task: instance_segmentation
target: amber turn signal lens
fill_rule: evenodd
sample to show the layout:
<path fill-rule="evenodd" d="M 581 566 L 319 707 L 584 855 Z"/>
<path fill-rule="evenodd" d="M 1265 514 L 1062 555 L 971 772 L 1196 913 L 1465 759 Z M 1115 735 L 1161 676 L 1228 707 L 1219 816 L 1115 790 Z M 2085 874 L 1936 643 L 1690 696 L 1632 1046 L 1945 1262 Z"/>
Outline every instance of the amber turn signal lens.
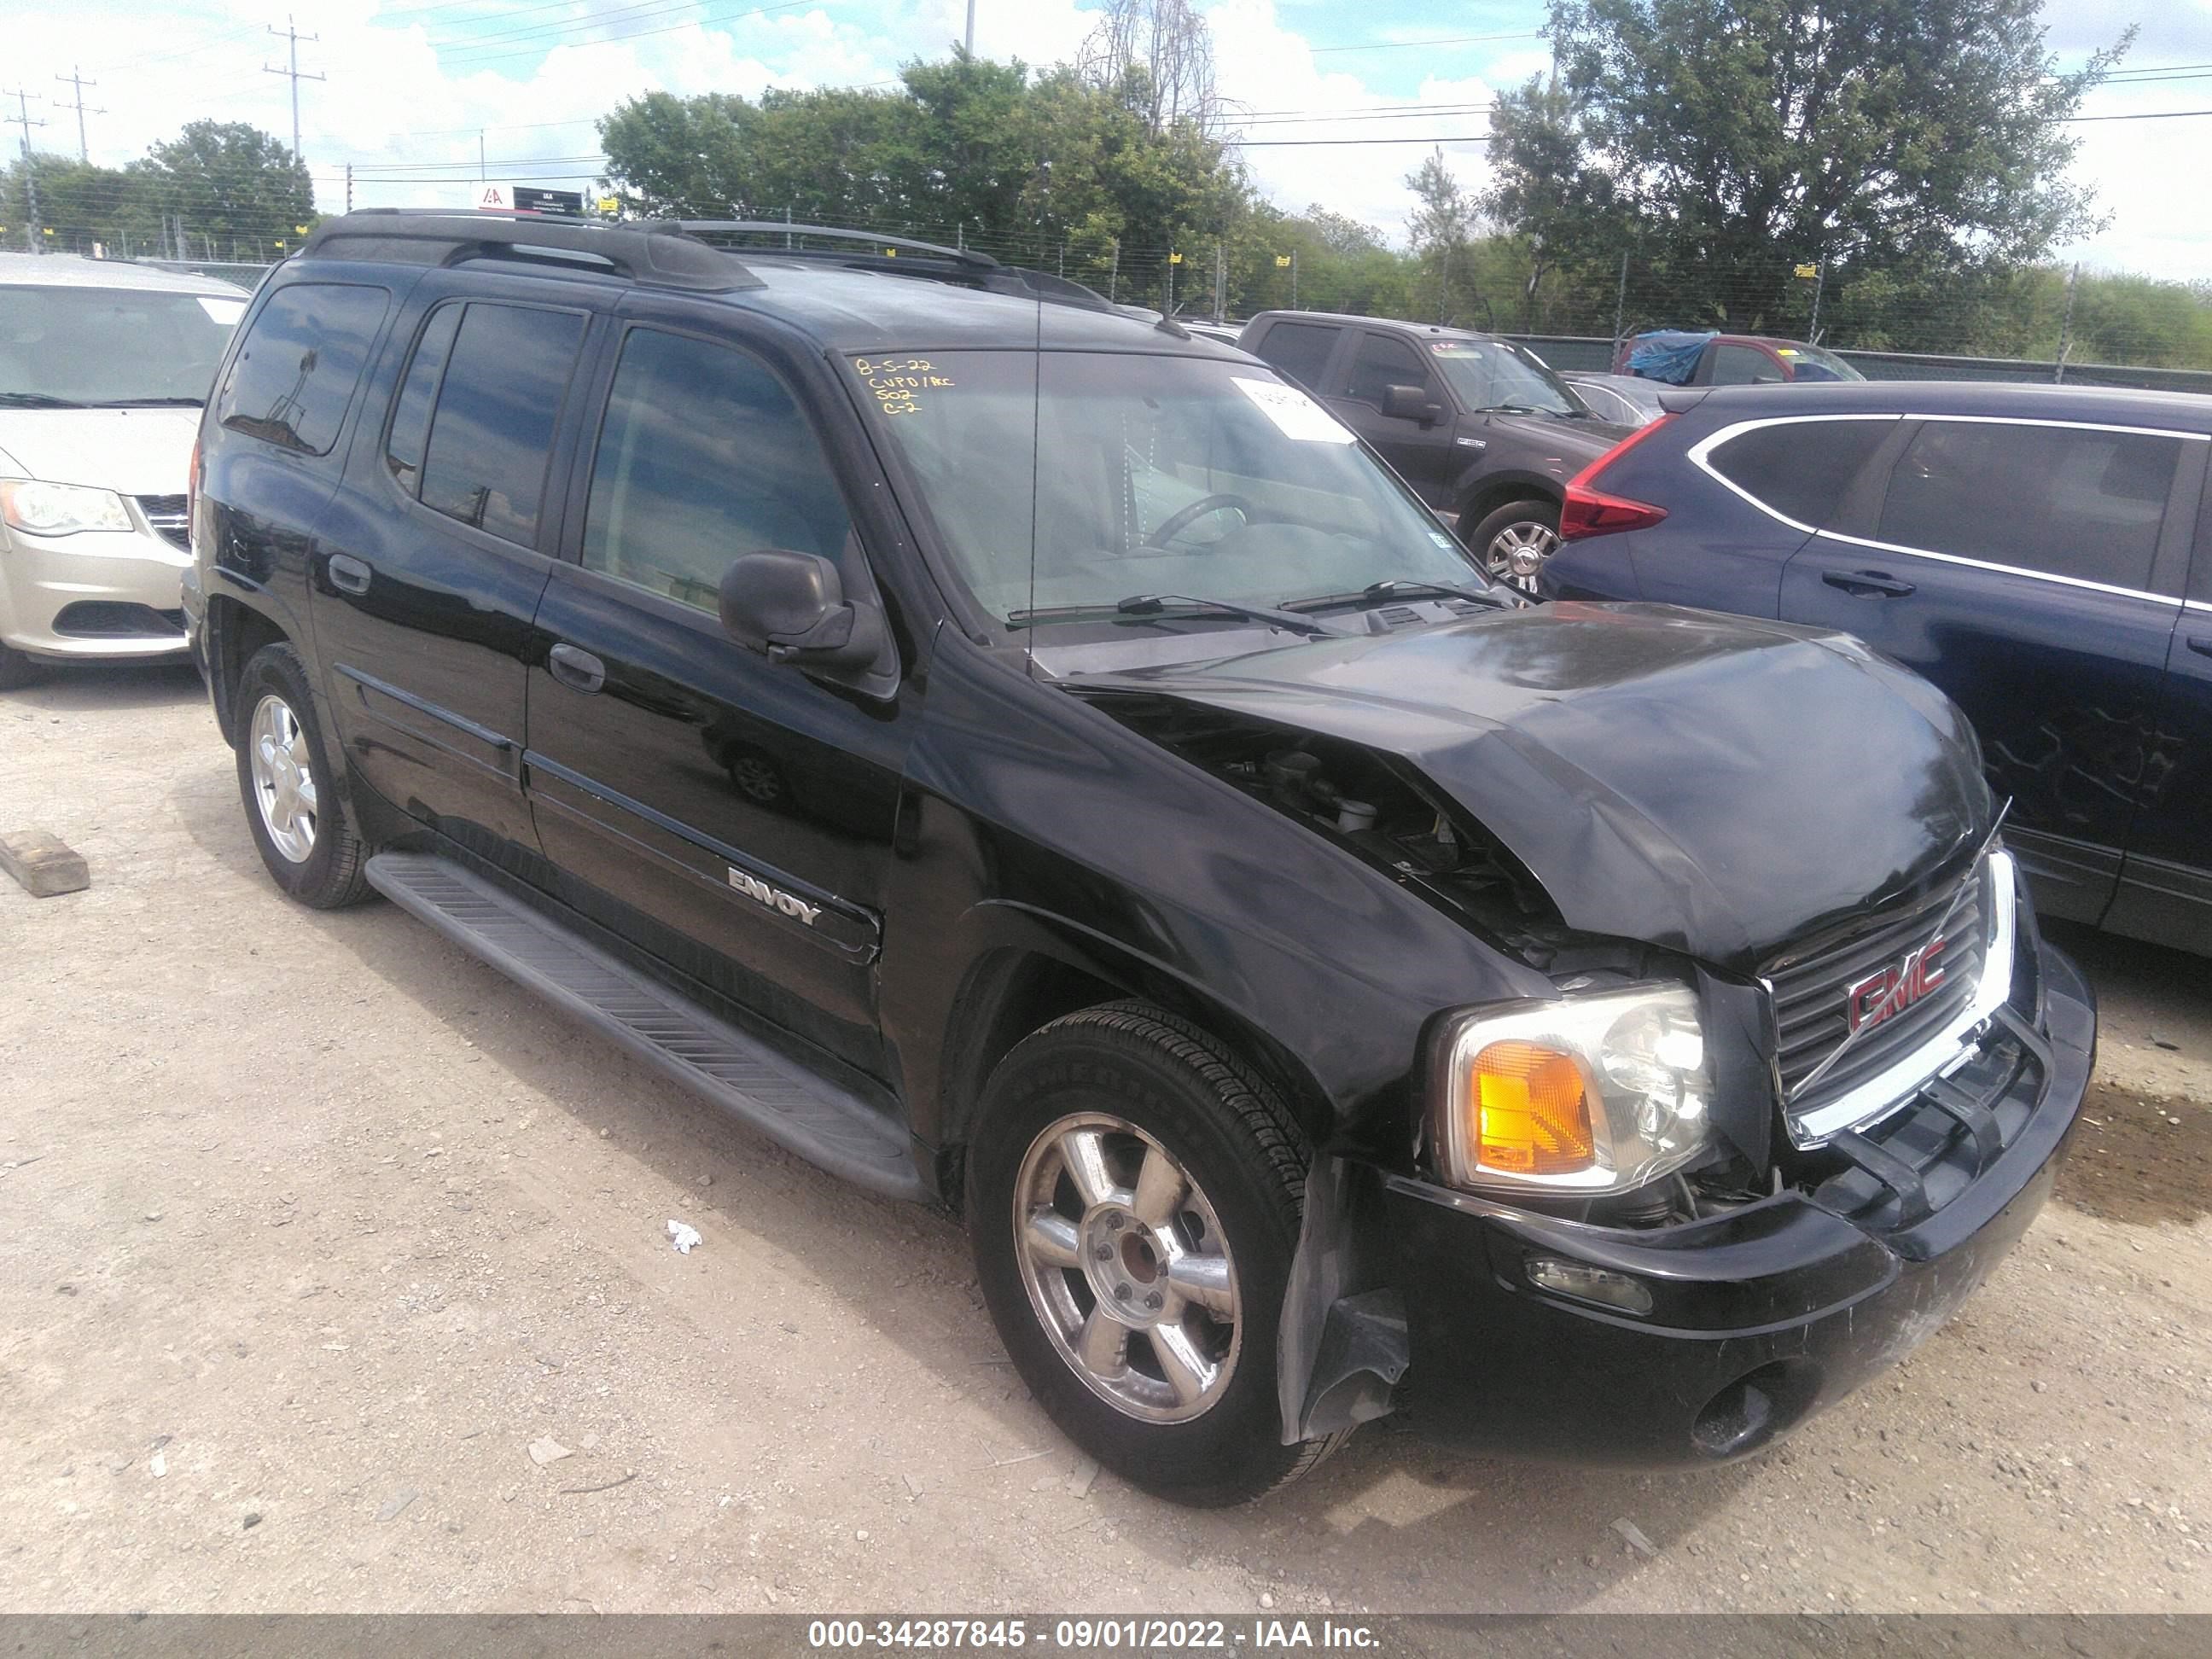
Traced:
<path fill-rule="evenodd" d="M 1569 1055 L 1526 1041 L 1510 1040 L 1492 1043 L 1477 1054 L 1471 1071 L 1469 1106 L 1475 1115 L 1480 1164 L 1500 1171 L 1537 1176 L 1584 1171 L 1595 1163 L 1595 1136 L 1581 1070 Z"/>

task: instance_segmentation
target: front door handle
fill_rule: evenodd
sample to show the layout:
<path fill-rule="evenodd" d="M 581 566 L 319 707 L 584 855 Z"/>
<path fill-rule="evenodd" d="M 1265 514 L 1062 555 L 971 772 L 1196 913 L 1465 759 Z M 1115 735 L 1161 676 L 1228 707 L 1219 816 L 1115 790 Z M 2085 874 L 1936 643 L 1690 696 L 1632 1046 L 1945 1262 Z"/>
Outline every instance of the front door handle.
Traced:
<path fill-rule="evenodd" d="M 1822 580 L 1826 584 L 1861 598 L 1882 597 L 1901 597 L 1912 594 L 1916 586 L 1879 571 L 1849 571 L 1830 570 L 1823 573 Z"/>
<path fill-rule="evenodd" d="M 549 670 L 556 679 L 581 692 L 596 693 L 603 688 L 606 678 L 604 662 L 594 655 L 572 645 L 560 642 L 553 646 L 548 654 Z"/>
<path fill-rule="evenodd" d="M 2187 647 L 2193 653 L 2212 658 L 2212 636 L 2196 635 L 2185 637 Z"/>
<path fill-rule="evenodd" d="M 363 562 L 343 554 L 334 554 L 328 558 L 326 568 L 328 577 L 333 588 L 349 594 L 361 595 L 368 592 L 373 575 L 372 567 Z"/>

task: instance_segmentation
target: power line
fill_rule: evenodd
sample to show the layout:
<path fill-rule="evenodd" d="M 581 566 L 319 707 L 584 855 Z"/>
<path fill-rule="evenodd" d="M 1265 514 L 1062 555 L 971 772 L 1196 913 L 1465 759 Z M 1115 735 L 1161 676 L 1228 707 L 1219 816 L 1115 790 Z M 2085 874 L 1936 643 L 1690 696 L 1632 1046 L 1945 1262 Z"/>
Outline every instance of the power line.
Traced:
<path fill-rule="evenodd" d="M 107 113 L 104 108 L 95 108 L 88 111 L 83 101 L 83 91 L 87 87 L 96 86 L 97 82 L 82 78 L 80 67 L 73 64 L 72 72 L 70 76 L 57 75 L 54 78 L 58 82 L 72 84 L 76 93 L 75 103 L 58 105 L 63 108 L 73 108 L 76 112 L 80 139 L 80 161 L 88 163 L 88 147 L 86 132 L 85 118 L 88 112 Z"/>
<path fill-rule="evenodd" d="M 2061 124 L 2161 119 L 2212 116 L 2212 108 L 2075 116 L 2063 118 Z"/>
<path fill-rule="evenodd" d="M 296 162 L 301 159 L 299 102 L 299 82 L 302 78 L 320 82 L 327 78 L 320 74 L 304 74 L 298 67 L 297 46 L 302 39 L 313 42 L 319 40 L 319 35 L 301 36 L 297 32 L 292 16 L 289 15 L 285 31 L 276 31 L 273 26 L 268 26 L 268 33 L 288 40 L 289 49 L 289 70 L 264 64 L 264 72 L 287 76 L 290 82 L 292 112 L 293 159 Z"/>
<path fill-rule="evenodd" d="M 1310 47 L 1310 55 L 1319 55 L 1412 49 L 1481 43 L 1501 40 L 1544 38 L 1547 31 L 1536 30 L 1404 41 Z"/>
<path fill-rule="evenodd" d="M 465 68 L 473 69 L 514 58 L 538 57 L 561 45 L 599 45 L 635 39 L 649 38 L 692 28 L 740 21 L 755 17 L 818 4 L 818 0 L 784 0 L 783 3 L 758 7 L 724 16 L 696 18 L 682 23 L 641 29 L 631 29 L 577 41 L 550 38 L 545 43 L 514 51 L 485 53 L 464 46 L 441 55 L 454 57 Z M 548 26 L 549 36 L 575 27 L 574 24 Z M 707 0 L 688 0 L 689 3 L 705 3 Z"/>
<path fill-rule="evenodd" d="M 1243 148 L 1272 147 L 1403 144 L 1439 145 L 1451 143 L 1490 142 L 1498 137 L 1496 134 L 1486 133 L 1477 135 L 1452 135 L 1422 137 L 1391 137 L 1353 138 L 1279 139 L 1249 140 L 1230 138 L 1218 141 L 1224 146 Z"/>

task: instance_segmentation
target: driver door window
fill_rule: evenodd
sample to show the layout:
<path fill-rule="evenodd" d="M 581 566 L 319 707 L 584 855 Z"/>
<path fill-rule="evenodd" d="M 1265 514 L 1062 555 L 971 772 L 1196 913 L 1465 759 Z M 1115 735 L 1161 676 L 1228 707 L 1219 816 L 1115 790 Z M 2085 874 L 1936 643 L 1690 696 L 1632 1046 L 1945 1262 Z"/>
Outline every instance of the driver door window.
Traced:
<path fill-rule="evenodd" d="M 1766 383 L 1781 383 L 1784 376 L 1775 359 L 1759 348 L 1738 344 L 1722 343 L 1713 347 L 1711 384 L 1719 385 Z"/>
<path fill-rule="evenodd" d="M 610 397 L 594 466 L 581 552 L 583 567 L 711 614 L 718 610 L 720 580 L 738 556 L 770 547 L 839 558 L 851 528 L 843 500 L 817 441 L 784 386 L 758 361 L 741 350 L 640 328 L 626 340 Z"/>
<path fill-rule="evenodd" d="M 1394 384 L 1420 388 L 1431 403 L 1443 401 L 1430 382 L 1426 366 L 1409 345 L 1393 337 L 1370 333 L 1365 335 L 1352 368 L 1351 385 L 1345 396 L 1379 410 L 1383 408 L 1386 389 Z"/>

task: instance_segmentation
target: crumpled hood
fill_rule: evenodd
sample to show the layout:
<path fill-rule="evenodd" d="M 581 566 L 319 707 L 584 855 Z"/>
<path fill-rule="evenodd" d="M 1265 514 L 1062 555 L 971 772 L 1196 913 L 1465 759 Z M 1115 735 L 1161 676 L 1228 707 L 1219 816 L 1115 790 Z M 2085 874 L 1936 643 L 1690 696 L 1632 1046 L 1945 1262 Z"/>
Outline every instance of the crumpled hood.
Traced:
<path fill-rule="evenodd" d="M 0 410 L 0 473 L 52 482 L 95 486 L 129 495 L 184 495 L 190 455 L 203 411 L 197 408 L 160 407 L 135 409 Z"/>
<path fill-rule="evenodd" d="M 1571 927 L 1680 950 L 1715 964 L 1746 971 L 1790 939 L 1896 896 L 1989 832 L 1994 810 L 1970 726 L 1941 692 L 1838 634 L 1656 605 L 1559 604 L 1385 635 L 1316 639 L 1219 661 L 1083 677 L 1085 690 L 1119 689 L 1164 696 L 1362 744 L 1403 758 L 1500 839 L 1542 883 Z"/>

